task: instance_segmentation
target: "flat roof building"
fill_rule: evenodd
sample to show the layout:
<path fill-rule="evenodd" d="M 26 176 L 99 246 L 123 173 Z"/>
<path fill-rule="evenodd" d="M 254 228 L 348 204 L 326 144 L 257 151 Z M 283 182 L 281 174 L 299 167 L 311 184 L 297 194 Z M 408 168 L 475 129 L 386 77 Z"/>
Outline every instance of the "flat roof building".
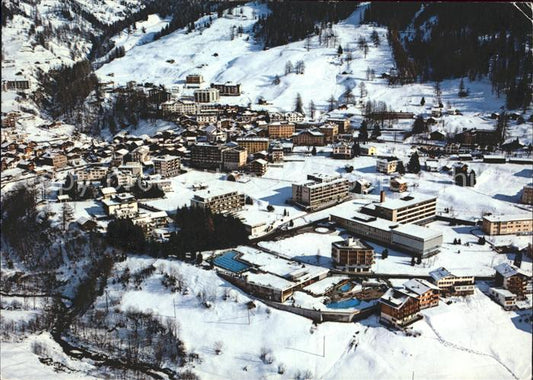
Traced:
<path fill-rule="evenodd" d="M 308 176 L 308 180 L 302 183 L 292 185 L 292 201 L 298 205 L 310 211 L 314 210 L 343 201 L 348 197 L 349 187 L 349 180 L 337 177 L 325 176 L 314 177 L 316 175 Z"/>
<path fill-rule="evenodd" d="M 221 191 L 203 190 L 205 191 L 200 191 L 195 194 L 191 201 L 191 207 L 199 207 L 206 210 L 210 210 L 213 214 L 220 213 L 237 211 L 243 208 L 245 204 L 245 195 L 237 192 L 238 191 Z"/>
<path fill-rule="evenodd" d="M 332 243 L 331 248 L 331 254 L 334 265 L 336 269 L 349 272 L 369 272 L 374 261 L 374 249 L 362 240 L 351 238 L 341 241 Z"/>
<path fill-rule="evenodd" d="M 178 157 L 167 155 L 159 156 L 152 159 L 154 166 L 154 170 L 156 174 L 160 174 L 163 178 L 177 176 L 180 172 L 180 158 Z"/>
<path fill-rule="evenodd" d="M 474 276 L 458 276 L 454 275 L 447 270 L 443 266 L 437 269 L 430 272 L 429 273 L 434 284 L 438 286 L 442 295 L 472 295 L 474 292 L 474 284 L 475 280 Z"/>
<path fill-rule="evenodd" d="M 202 103 L 211 103 L 219 101 L 220 97 L 219 90 L 215 88 L 209 88 L 207 89 L 199 89 L 194 91 L 194 96 L 195 102 Z"/>
<path fill-rule="evenodd" d="M 363 208 L 363 212 L 382 218 L 396 222 L 403 223 L 426 223 L 434 219 L 436 215 L 436 197 L 424 195 L 410 195 L 398 199 L 384 200 L 379 203 L 375 203 L 368 205 Z"/>
<path fill-rule="evenodd" d="M 403 225 L 399 223 L 354 211 L 348 210 L 340 210 L 330 216 L 331 221 L 335 222 L 342 227 L 361 238 L 377 242 L 377 243 L 397 249 L 415 256 L 427 257 L 439 252 L 443 240 L 443 236 L 441 232 L 417 225 Z"/>
<path fill-rule="evenodd" d="M 533 217 L 529 214 L 520 214 L 516 215 L 488 215 L 483 217 L 483 222 L 482 226 L 483 232 L 489 235 L 523 234 L 528 234 L 533 232 Z"/>

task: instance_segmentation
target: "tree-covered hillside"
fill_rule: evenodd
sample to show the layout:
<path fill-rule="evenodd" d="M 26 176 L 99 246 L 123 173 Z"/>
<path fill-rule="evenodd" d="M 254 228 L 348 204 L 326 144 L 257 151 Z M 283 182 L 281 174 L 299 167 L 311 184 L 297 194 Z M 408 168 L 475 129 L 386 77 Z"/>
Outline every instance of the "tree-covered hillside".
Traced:
<path fill-rule="evenodd" d="M 531 101 L 531 84 L 533 72 L 533 59 L 531 49 L 531 23 L 526 16 L 528 8 L 522 7 L 526 15 L 510 3 L 428 3 L 430 4 L 374 2 L 367 7 L 364 18 L 364 22 L 373 22 L 390 27 L 389 37 L 394 50 L 395 59 L 399 72 L 413 75 L 421 81 L 438 81 L 448 78 L 468 77 L 473 80 L 485 76 L 489 78 L 496 93 L 507 95 L 507 106 L 512 109 L 526 107 Z"/>

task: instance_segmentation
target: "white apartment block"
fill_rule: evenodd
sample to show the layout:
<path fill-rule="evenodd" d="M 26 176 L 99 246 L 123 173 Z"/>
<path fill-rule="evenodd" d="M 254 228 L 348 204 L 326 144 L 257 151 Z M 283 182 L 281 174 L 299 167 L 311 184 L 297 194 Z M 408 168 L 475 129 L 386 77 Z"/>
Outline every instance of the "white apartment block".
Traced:
<path fill-rule="evenodd" d="M 214 88 L 209 88 L 207 89 L 199 89 L 194 91 L 194 96 L 195 102 L 202 103 L 211 103 L 219 101 L 220 97 L 219 90 Z"/>
<path fill-rule="evenodd" d="M 204 190 L 196 193 L 191 201 L 191 207 L 199 207 L 211 211 L 213 214 L 218 213 L 231 212 L 241 210 L 245 203 L 245 195 L 235 191 L 231 192 Z"/>
<path fill-rule="evenodd" d="M 322 178 L 313 175 L 308 176 L 308 180 L 302 183 L 292 185 L 292 201 L 308 210 L 315 210 L 324 206 L 343 201 L 348 197 L 349 187 L 349 181 L 342 178 L 332 178 L 324 177 Z"/>
<path fill-rule="evenodd" d="M 163 178 L 177 176 L 180 172 L 180 158 L 178 157 L 167 155 L 159 156 L 152 159 L 154 166 L 154 170 L 156 174 L 160 174 Z"/>

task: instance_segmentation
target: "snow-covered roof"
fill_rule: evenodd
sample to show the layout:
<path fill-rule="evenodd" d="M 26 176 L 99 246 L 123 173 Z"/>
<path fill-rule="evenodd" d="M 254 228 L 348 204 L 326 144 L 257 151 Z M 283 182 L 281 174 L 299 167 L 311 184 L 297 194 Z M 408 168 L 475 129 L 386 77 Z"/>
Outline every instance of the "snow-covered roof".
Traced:
<path fill-rule="evenodd" d="M 266 161 L 263 159 L 257 159 L 253 161 L 262 165 L 267 165 L 267 161 Z"/>
<path fill-rule="evenodd" d="M 400 224 L 395 229 L 396 233 L 404 234 L 420 238 L 424 240 L 430 240 L 437 237 L 442 236 L 442 232 L 414 224 Z"/>
<path fill-rule="evenodd" d="M 416 279 L 411 279 L 403 284 L 404 287 L 409 290 L 419 295 L 421 295 L 429 291 L 430 290 L 436 290 L 440 289 L 426 280 L 422 279 L 418 279 L 414 278 Z"/>
<path fill-rule="evenodd" d="M 501 274 L 505 278 L 513 276 L 517 274 L 527 275 L 521 270 L 522 269 L 516 267 L 513 265 L 506 263 L 502 263 L 493 268 L 495 269 L 497 273 Z"/>
<path fill-rule="evenodd" d="M 398 308 L 402 306 L 407 302 L 410 297 L 416 298 L 416 294 L 413 293 L 406 289 L 399 289 L 389 288 L 385 294 L 381 297 L 380 302 L 388 305 L 394 308 Z"/>
<path fill-rule="evenodd" d="M 101 189 L 102 194 L 105 195 L 114 194 L 116 193 L 116 189 L 113 187 L 105 187 Z"/>
<path fill-rule="evenodd" d="M 494 292 L 499 294 L 506 298 L 516 298 L 516 295 L 510 291 L 506 289 L 502 288 L 491 287 L 490 289 Z"/>
<path fill-rule="evenodd" d="M 289 289 L 295 286 L 295 284 L 285 279 L 269 273 L 257 273 L 247 272 L 243 275 L 246 276 L 246 282 L 268 287 L 279 290 L 284 290 Z"/>
<path fill-rule="evenodd" d="M 375 206 L 382 208 L 393 210 L 418 204 L 418 203 L 430 200 L 436 200 L 436 196 L 422 195 L 410 195 L 410 196 L 397 199 L 386 200 L 386 201 L 378 204 Z"/>
<path fill-rule="evenodd" d="M 483 217 L 483 219 L 485 219 L 490 222 L 500 222 L 519 221 L 523 221 L 532 220 L 533 218 L 530 214 L 507 214 L 503 215 L 488 215 Z"/>
<path fill-rule="evenodd" d="M 449 277 L 454 277 L 448 270 L 443 267 L 441 267 L 437 269 L 428 273 L 432 277 L 434 281 L 438 281 L 444 278 Z"/>

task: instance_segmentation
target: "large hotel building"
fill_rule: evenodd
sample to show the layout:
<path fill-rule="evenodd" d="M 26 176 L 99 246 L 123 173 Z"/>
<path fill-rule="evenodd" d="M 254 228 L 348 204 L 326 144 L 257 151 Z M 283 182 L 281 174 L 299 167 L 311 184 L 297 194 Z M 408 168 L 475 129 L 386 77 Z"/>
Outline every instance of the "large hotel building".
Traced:
<path fill-rule="evenodd" d="M 369 272 L 374 261 L 374 251 L 372 247 L 359 239 L 349 238 L 345 240 L 337 242 L 333 242 L 331 248 L 331 255 L 335 268 L 343 271 L 354 272 Z"/>
<path fill-rule="evenodd" d="M 267 151 L 269 144 L 269 139 L 260 137 L 244 137 L 236 139 L 237 144 L 247 150 L 248 154 L 253 154 L 260 151 Z"/>
<path fill-rule="evenodd" d="M 164 156 L 159 156 L 152 159 L 154 166 L 154 170 L 156 174 L 160 174 L 163 178 L 177 176 L 180 172 L 180 158 L 174 156 L 166 155 Z"/>
<path fill-rule="evenodd" d="M 338 176 L 312 175 L 308 175 L 308 180 L 302 183 L 292 185 L 292 201 L 307 210 L 312 211 L 323 207 L 324 206 L 340 202 L 348 197 L 349 187 L 349 181 Z"/>
<path fill-rule="evenodd" d="M 483 223 L 482 228 L 485 233 L 489 235 L 501 235 L 522 233 L 523 234 L 531 233 L 533 230 L 533 219 L 530 213 L 529 215 L 503 215 L 499 216 L 493 215 L 483 217 Z"/>
<path fill-rule="evenodd" d="M 421 195 L 411 196 L 407 196 L 397 199 L 385 200 L 382 192 L 380 203 L 375 203 L 365 206 L 362 211 L 371 215 L 381 218 L 400 223 L 410 223 L 425 224 L 435 218 L 436 212 L 436 197 Z"/>
<path fill-rule="evenodd" d="M 191 201 L 191 207 L 199 207 L 211 211 L 213 214 L 218 213 L 238 211 L 238 210 L 242 209 L 245 204 L 245 195 L 235 191 L 229 192 L 205 190 L 195 194 Z"/>
<path fill-rule="evenodd" d="M 268 128 L 268 134 L 269 138 L 275 139 L 282 138 L 290 138 L 295 132 L 295 123 L 276 122 L 272 122 L 274 123 L 269 124 L 267 128 Z"/>

